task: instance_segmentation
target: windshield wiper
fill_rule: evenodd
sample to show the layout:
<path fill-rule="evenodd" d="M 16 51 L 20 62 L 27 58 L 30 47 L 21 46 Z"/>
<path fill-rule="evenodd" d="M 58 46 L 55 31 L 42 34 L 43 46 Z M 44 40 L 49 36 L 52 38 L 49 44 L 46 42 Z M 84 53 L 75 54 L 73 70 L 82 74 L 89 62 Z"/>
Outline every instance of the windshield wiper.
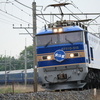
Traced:
<path fill-rule="evenodd" d="M 65 40 L 69 42 L 69 43 L 73 45 L 73 43 L 65 37 Z"/>
<path fill-rule="evenodd" d="M 52 41 L 52 37 L 49 42 L 48 41 L 44 47 L 47 47 Z"/>

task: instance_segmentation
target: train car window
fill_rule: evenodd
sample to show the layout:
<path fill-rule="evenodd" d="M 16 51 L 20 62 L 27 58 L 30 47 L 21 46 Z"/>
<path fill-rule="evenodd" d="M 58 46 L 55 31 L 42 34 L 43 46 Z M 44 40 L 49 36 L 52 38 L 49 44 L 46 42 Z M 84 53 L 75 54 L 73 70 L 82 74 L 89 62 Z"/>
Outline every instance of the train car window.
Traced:
<path fill-rule="evenodd" d="M 77 42 L 82 42 L 83 40 L 82 36 L 82 32 L 73 32 L 69 33 L 66 33 L 60 34 L 60 43 L 70 43 L 68 42 L 72 43 Z M 68 41 L 66 41 L 67 38 Z"/>
<path fill-rule="evenodd" d="M 37 46 L 44 46 L 49 43 L 49 45 L 53 44 L 57 44 L 57 40 L 58 42 L 57 38 L 57 34 L 53 35 L 45 35 L 37 36 Z"/>
<path fill-rule="evenodd" d="M 93 53 L 93 49 L 94 48 L 90 47 L 91 58 L 92 62 L 94 60 Z"/>

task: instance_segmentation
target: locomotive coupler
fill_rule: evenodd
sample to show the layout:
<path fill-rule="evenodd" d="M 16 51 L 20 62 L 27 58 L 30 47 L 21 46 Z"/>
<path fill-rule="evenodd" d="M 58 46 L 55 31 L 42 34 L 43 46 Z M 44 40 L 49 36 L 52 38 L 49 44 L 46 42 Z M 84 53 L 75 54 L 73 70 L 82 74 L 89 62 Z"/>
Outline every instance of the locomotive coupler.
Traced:
<path fill-rule="evenodd" d="M 57 75 L 57 79 L 60 80 L 67 79 L 67 74 L 61 73 Z"/>

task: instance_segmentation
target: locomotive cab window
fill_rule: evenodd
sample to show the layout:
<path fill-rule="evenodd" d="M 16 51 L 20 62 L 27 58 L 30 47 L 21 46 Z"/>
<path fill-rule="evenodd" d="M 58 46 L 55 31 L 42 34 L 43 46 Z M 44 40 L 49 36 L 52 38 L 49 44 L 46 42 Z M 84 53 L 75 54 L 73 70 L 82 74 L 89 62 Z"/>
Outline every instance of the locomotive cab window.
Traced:
<path fill-rule="evenodd" d="M 57 35 L 55 34 L 56 35 L 53 34 L 51 35 L 43 35 L 37 36 L 37 46 L 44 46 L 53 44 L 57 44 Z"/>
<path fill-rule="evenodd" d="M 83 32 L 81 31 L 77 32 L 73 32 L 67 33 L 59 33 L 58 35 L 58 33 L 46 35 L 37 35 L 37 46 L 43 46 L 47 47 L 48 45 L 52 45 L 59 44 L 68 43 L 72 44 L 76 42 L 82 42 L 83 41 L 83 37 L 82 36 Z"/>
<path fill-rule="evenodd" d="M 72 43 L 70 44 L 77 42 L 82 42 L 83 38 L 82 40 L 82 32 L 72 32 L 70 33 L 66 33 L 60 34 L 60 43 Z"/>

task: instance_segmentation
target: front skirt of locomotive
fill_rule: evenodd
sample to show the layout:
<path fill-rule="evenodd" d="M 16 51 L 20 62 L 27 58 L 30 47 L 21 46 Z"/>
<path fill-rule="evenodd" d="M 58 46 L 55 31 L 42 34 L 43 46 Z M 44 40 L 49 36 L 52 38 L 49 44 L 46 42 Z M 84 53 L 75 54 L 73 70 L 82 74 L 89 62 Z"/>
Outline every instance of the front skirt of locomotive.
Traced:
<path fill-rule="evenodd" d="M 45 68 L 40 68 L 38 69 L 39 73 L 39 77 L 41 78 L 42 84 L 43 87 L 50 90 L 66 89 L 73 89 L 82 88 L 86 85 L 85 78 L 88 72 L 88 68 L 87 68 L 86 64 L 75 64 L 75 65 L 59 66 L 55 67 L 57 66 L 53 67 Z"/>

